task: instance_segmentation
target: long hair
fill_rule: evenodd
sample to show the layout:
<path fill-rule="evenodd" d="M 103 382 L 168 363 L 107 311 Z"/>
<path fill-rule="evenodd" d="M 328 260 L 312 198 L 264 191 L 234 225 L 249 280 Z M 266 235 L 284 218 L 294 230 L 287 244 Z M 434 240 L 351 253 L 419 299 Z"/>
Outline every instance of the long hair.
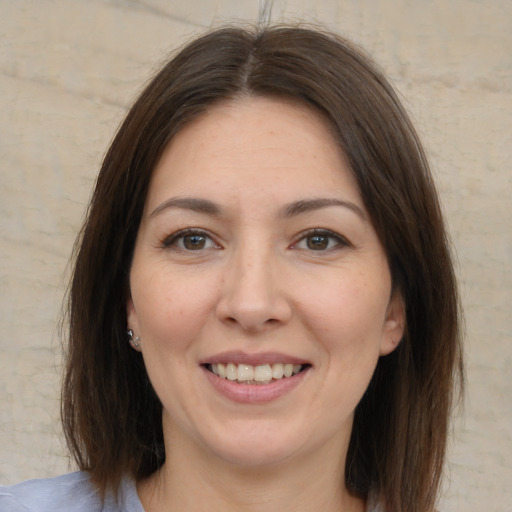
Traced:
<path fill-rule="evenodd" d="M 124 473 L 141 480 L 156 471 L 165 460 L 161 419 L 162 407 L 150 383 L 140 354 L 130 349 L 126 339 L 126 305 L 131 258 L 152 172 L 169 142 L 180 129 L 216 102 L 247 96 L 263 96 L 291 100 L 311 106 L 328 120 L 335 138 L 348 159 L 373 225 L 387 254 L 394 288 L 402 294 L 406 310 L 406 331 L 397 350 L 380 359 L 368 389 L 357 408 L 346 463 L 346 485 L 353 492 L 364 497 L 372 490 L 378 494 L 384 509 L 395 512 L 432 512 L 436 499 L 442 472 L 454 385 L 457 377 L 462 385 L 462 359 L 459 329 L 459 302 L 447 237 L 437 196 L 425 155 L 409 118 L 386 78 L 366 55 L 349 42 L 333 34 L 301 27 L 274 27 L 259 29 L 228 27 L 206 34 L 187 45 L 155 75 L 132 107 L 108 150 L 98 177 L 85 224 L 77 240 L 75 265 L 69 295 L 69 342 L 62 400 L 62 417 L 67 443 L 79 467 L 89 472 L 101 491 L 117 487 Z"/>

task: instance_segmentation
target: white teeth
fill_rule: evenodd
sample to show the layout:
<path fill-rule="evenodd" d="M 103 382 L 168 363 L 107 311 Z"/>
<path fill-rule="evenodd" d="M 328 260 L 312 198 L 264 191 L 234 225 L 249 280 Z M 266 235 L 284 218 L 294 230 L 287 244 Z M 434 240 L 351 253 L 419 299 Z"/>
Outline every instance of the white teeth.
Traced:
<path fill-rule="evenodd" d="M 270 365 L 268 364 L 264 364 L 266 365 L 259 365 L 255 367 L 254 378 L 257 382 L 270 382 L 272 379 L 272 369 Z M 241 380 L 243 379 L 238 379 Z"/>
<path fill-rule="evenodd" d="M 238 368 L 238 374 L 237 376 L 238 380 L 247 381 L 249 381 L 254 380 L 255 376 L 255 371 L 254 367 L 250 365 L 240 364 L 239 364 L 237 370 Z"/>
<path fill-rule="evenodd" d="M 226 378 L 229 380 L 233 380 L 231 381 L 237 380 L 238 376 L 237 366 L 229 362 L 226 366 Z"/>
<path fill-rule="evenodd" d="M 279 363 L 272 365 L 272 377 L 275 379 L 281 379 L 284 375 L 283 364 Z"/>
<path fill-rule="evenodd" d="M 303 369 L 303 365 L 297 364 L 285 363 L 265 364 L 256 366 L 245 364 L 219 363 L 210 365 L 211 370 L 215 375 L 233 381 L 237 381 L 247 383 L 269 383 L 273 379 L 278 380 L 284 377 L 290 377 L 297 374 Z"/>

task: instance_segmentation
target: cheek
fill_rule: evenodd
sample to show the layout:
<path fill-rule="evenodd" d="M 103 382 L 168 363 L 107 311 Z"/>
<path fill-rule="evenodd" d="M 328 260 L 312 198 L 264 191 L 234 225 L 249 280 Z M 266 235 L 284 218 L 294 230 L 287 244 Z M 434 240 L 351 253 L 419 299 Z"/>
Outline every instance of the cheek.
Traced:
<path fill-rule="evenodd" d="M 330 338 L 336 339 L 337 343 L 345 343 L 366 336 L 372 332 L 376 334 L 380 333 L 384 324 L 387 305 L 387 291 L 378 286 L 374 287 L 358 280 L 351 280 L 347 279 L 338 281 L 334 280 L 316 289 L 309 287 L 307 293 L 302 291 L 301 296 L 308 298 L 301 301 L 301 309 L 304 313 L 303 317 L 307 318 L 315 332 L 324 334 Z"/>
<path fill-rule="evenodd" d="M 212 285 L 204 282 L 200 283 L 193 279 L 185 279 L 175 274 L 167 274 L 156 271 L 150 275 L 140 275 L 132 281 L 132 296 L 142 336 L 149 342 L 161 342 L 172 347 L 185 344 L 195 335 L 204 323 L 205 319 L 210 313 L 213 301 L 214 289 Z"/>

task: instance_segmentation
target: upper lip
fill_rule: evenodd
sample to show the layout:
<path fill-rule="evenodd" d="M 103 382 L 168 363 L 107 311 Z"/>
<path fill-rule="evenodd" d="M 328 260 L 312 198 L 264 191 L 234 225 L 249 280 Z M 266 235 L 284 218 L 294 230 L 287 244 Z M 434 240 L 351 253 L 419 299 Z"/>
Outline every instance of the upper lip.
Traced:
<path fill-rule="evenodd" d="M 289 363 L 297 365 L 301 365 L 310 364 L 310 362 L 304 359 L 286 354 L 277 352 L 249 353 L 238 351 L 227 351 L 210 356 L 200 361 L 200 364 L 217 364 L 221 363 L 246 364 L 254 366 L 269 364 L 282 363 L 284 364 Z"/>

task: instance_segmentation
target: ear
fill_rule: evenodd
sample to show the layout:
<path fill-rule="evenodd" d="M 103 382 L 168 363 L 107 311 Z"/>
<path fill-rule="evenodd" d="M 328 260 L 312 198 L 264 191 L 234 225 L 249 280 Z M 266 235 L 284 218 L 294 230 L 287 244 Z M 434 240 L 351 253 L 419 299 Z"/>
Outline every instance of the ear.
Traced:
<path fill-rule="evenodd" d="M 126 307 L 127 321 L 127 329 L 133 331 L 134 337 L 140 337 L 140 330 L 139 326 L 137 313 L 131 297 L 129 297 L 127 301 Z M 140 352 L 140 345 L 136 346 L 131 342 L 131 347 Z"/>
<path fill-rule="evenodd" d="M 381 342 L 380 351 L 381 356 L 387 355 L 397 348 L 404 334 L 405 326 L 405 304 L 402 295 L 399 291 L 394 291 L 388 304 Z"/>

